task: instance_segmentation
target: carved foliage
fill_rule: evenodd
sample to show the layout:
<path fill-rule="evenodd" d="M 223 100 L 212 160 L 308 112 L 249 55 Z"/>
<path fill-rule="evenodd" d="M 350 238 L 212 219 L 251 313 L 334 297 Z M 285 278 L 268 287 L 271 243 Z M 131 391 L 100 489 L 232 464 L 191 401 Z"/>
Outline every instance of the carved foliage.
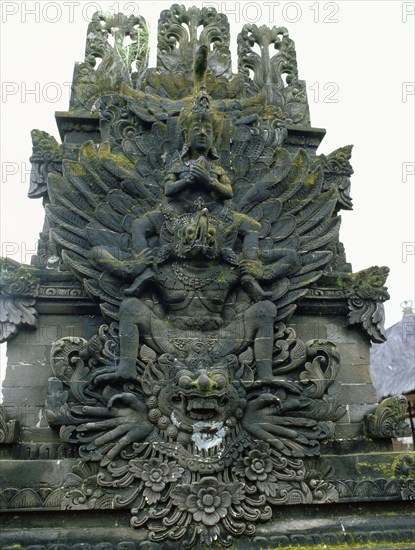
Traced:
<path fill-rule="evenodd" d="M 229 48 L 229 42 L 230 38 L 228 21 L 225 15 L 217 12 L 215 8 L 211 7 L 198 8 L 194 6 L 189 8 L 175 4 L 161 13 L 158 25 L 158 67 L 166 71 L 170 71 L 176 68 L 184 61 L 190 62 L 190 66 L 179 68 L 190 72 L 193 68 L 193 63 L 196 50 L 200 45 L 213 46 L 213 52 L 209 62 L 215 74 L 220 75 L 231 76 L 230 69 L 231 62 Z"/>
<path fill-rule="evenodd" d="M 348 320 L 350 325 L 357 324 L 361 324 L 373 342 L 378 343 L 383 343 L 386 339 L 384 331 L 384 322 L 385 318 L 383 302 L 390 298 L 387 289 L 384 285 L 389 273 L 389 268 L 375 266 L 364 270 L 352 275 L 351 282 L 346 283 L 349 288 L 348 299 L 348 305 L 349 309 Z"/>
<path fill-rule="evenodd" d="M 112 15 L 96 12 L 93 17 L 88 27 L 84 62 L 76 66 L 70 104 L 70 110 L 89 111 L 101 94 L 120 90 L 123 84 L 135 89 L 140 89 L 143 72 L 147 66 L 148 50 L 148 29 L 144 18 L 138 15 L 132 15 L 128 17 L 122 14 Z M 113 46 L 109 39 L 111 35 Z"/>
<path fill-rule="evenodd" d="M 207 63 L 206 88 L 209 94 L 215 99 L 219 99 L 239 97 L 243 95 L 244 87 L 243 78 L 232 74 L 229 46 L 229 24 L 226 16 L 217 12 L 214 7 L 188 8 L 175 4 L 170 9 L 162 11 L 158 26 L 158 48 L 157 69 L 150 69 L 146 74 L 146 90 L 173 99 L 178 99 L 191 94 L 194 90 L 193 74 L 195 53 L 198 47 L 202 45 L 206 46 L 209 51 Z"/>
<path fill-rule="evenodd" d="M 243 27 L 242 31 L 238 36 L 238 58 L 239 72 L 246 76 L 248 94 L 254 95 L 263 90 L 266 96 L 268 103 L 282 109 L 290 122 L 296 124 L 309 124 L 309 116 L 305 83 L 298 79 L 298 72 L 294 42 L 289 37 L 287 29 L 283 27 L 275 27 L 271 29 L 265 26 L 258 27 L 254 24 L 248 24 Z M 252 48 L 256 44 L 260 47 L 261 53 L 257 54 Z M 278 52 L 272 57 L 270 53 L 270 46 Z M 250 78 L 250 70 L 253 74 Z"/>
<path fill-rule="evenodd" d="M 247 91 L 252 96 L 263 90 L 268 103 L 283 110 L 288 120 L 292 123 L 309 124 L 309 118 L 305 84 L 298 79 L 297 67 L 294 43 L 288 36 L 288 31 L 282 27 L 270 29 L 264 26 L 259 28 L 254 24 L 246 25 L 238 38 L 239 75 L 232 75 L 229 47 L 229 24 L 225 15 L 217 13 L 213 7 L 189 8 L 175 4 L 168 10 L 163 11 L 159 21 L 158 68 L 149 70 L 146 75 L 147 91 L 177 100 L 193 92 L 193 60 L 198 45 L 212 46 L 208 59 L 208 73 L 206 79 L 207 92 L 215 99 L 243 97 Z M 256 54 L 252 48 L 256 42 L 261 47 L 261 55 Z M 270 46 L 274 46 L 279 52 L 271 57 L 269 53 Z M 250 70 L 254 72 L 252 81 L 249 78 Z M 203 30 L 198 34 L 200 26 Z"/>
<path fill-rule="evenodd" d="M 394 396 L 382 400 L 373 413 L 365 415 L 365 422 L 368 433 L 374 438 L 387 438 L 406 437 L 411 435 L 410 425 L 407 421 L 408 415 L 408 403 L 405 396 Z"/>
<path fill-rule="evenodd" d="M 22 326 L 35 328 L 37 324 L 37 312 L 34 307 L 38 293 L 39 283 L 32 269 L 28 266 L 22 265 L 7 258 L 0 261 L 0 342 L 6 341 L 17 333 L 18 329 Z"/>

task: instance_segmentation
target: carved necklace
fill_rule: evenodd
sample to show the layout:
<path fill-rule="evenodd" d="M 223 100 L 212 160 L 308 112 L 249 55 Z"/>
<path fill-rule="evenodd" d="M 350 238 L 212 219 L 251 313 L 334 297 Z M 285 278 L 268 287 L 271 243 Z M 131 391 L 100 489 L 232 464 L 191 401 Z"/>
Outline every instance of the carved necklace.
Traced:
<path fill-rule="evenodd" d="M 221 266 L 217 266 L 209 275 L 203 276 L 197 276 L 187 271 L 191 268 L 185 264 L 181 268 L 175 261 L 172 265 L 173 270 L 178 280 L 182 282 L 184 285 L 192 290 L 196 290 L 202 288 L 217 279 L 221 269 Z"/>

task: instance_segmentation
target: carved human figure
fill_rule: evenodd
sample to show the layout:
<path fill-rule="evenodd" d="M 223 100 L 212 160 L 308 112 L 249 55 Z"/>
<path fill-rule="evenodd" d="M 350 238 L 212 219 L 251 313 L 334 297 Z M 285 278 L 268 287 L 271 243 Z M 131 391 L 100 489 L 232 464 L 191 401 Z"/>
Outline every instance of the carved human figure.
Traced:
<path fill-rule="evenodd" d="M 162 353 L 182 353 L 182 358 L 190 362 L 211 361 L 225 355 L 239 353 L 253 343 L 258 379 L 272 380 L 273 323 L 276 315 L 276 308 L 258 282 L 260 278 L 271 280 L 283 276 L 298 263 L 298 257 L 293 250 L 270 251 L 269 265 L 265 269 L 259 257 L 258 243 L 261 224 L 249 216 L 233 211 L 231 201 L 233 194 L 231 183 L 225 170 L 220 166 L 213 142 L 220 124 L 211 111 L 208 97 L 202 94 L 195 99 L 194 108 L 182 117 L 185 145 L 181 155 L 172 162 L 165 179 L 165 199 L 160 207 L 134 220 L 132 224 L 132 260 L 113 261 L 112 252 L 102 247 L 94 247 L 94 258 L 106 270 L 115 274 L 124 270 L 130 279 L 135 276 L 133 283 L 126 290 L 120 309 L 120 361 L 117 372 L 97 372 L 97 382 L 109 381 L 115 378 L 134 379 L 136 375 L 136 360 L 139 347 L 139 334 L 150 347 Z M 254 303 L 238 314 L 229 314 L 228 302 L 232 292 L 239 284 Z M 151 283 L 160 296 L 164 311 L 155 313 L 140 298 L 143 289 Z M 149 239 L 157 236 L 161 245 L 155 258 L 148 244 Z M 212 341 L 208 354 L 200 352 L 207 337 Z M 182 341 L 182 349 L 176 349 L 170 342 Z"/>
<path fill-rule="evenodd" d="M 177 214 L 190 213 L 203 208 L 211 214 L 220 215 L 229 207 L 233 194 L 231 182 L 224 168 L 219 165 L 214 140 L 220 128 L 220 119 L 210 110 L 210 98 L 203 93 L 196 97 L 192 112 L 184 116 L 181 122 L 185 140 L 185 145 L 179 157 L 172 162 L 165 179 L 165 205 Z M 260 224 L 252 218 L 239 214 L 240 235 L 243 231 L 243 242 L 242 257 L 240 261 L 241 273 L 241 284 L 250 297 L 255 301 L 269 297 L 269 293 L 263 291 L 257 279 L 257 275 L 263 272 L 258 256 L 258 234 L 261 228 Z M 146 247 L 142 237 L 147 236 L 163 223 L 163 219 L 158 210 L 135 221 L 133 225 L 133 242 L 134 252 L 138 257 Z M 143 283 L 153 275 L 153 271 L 149 268 L 139 273 L 131 287 L 126 291 L 126 295 L 137 293 Z"/>
<path fill-rule="evenodd" d="M 153 285 L 160 296 L 163 307 L 162 313 L 154 312 L 137 296 L 125 297 L 120 306 L 120 361 L 117 372 L 97 372 L 97 382 L 103 382 L 115 379 L 136 379 L 136 361 L 140 335 L 147 345 L 160 353 L 181 354 L 189 362 L 208 361 L 232 353 L 239 353 L 253 342 L 258 378 L 270 380 L 272 376 L 273 323 L 277 308 L 268 299 L 255 303 L 239 314 L 229 314 L 229 298 L 232 290 L 240 283 L 241 273 L 236 255 L 231 248 L 224 248 L 220 233 L 224 233 L 226 227 L 228 243 L 234 243 L 241 234 L 249 236 L 251 218 L 244 216 L 229 216 L 226 226 L 214 217 L 210 217 L 205 209 L 194 215 L 176 216 L 170 224 L 166 220 L 162 211 L 153 212 L 133 223 L 133 242 L 137 249 L 146 251 L 146 239 L 160 233 L 160 227 L 170 225 L 169 229 L 174 231 L 174 240 L 171 246 L 176 253 L 169 261 L 159 264 L 155 270 L 149 269 L 145 280 L 141 278 L 140 288 L 130 288 L 128 294 L 140 293 L 144 283 Z M 204 342 L 211 341 L 207 356 Z"/>
<path fill-rule="evenodd" d="M 166 203 L 171 205 L 176 211 L 182 213 L 192 211 L 196 201 L 203 204 L 212 213 L 223 207 L 224 202 L 232 198 L 233 192 L 231 184 L 226 172 L 217 162 L 218 157 L 213 147 L 214 130 L 211 122 L 202 113 L 194 117 L 185 133 L 185 145 L 179 159 L 175 160 L 168 171 L 165 182 L 165 189 Z"/>

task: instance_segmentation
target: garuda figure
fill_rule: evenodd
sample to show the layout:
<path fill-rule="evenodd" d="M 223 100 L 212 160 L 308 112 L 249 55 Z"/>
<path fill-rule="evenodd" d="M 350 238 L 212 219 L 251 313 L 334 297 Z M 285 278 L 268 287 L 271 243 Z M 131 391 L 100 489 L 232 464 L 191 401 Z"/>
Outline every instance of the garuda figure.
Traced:
<path fill-rule="evenodd" d="M 102 127 L 107 129 L 108 140 L 97 146 L 88 141 L 81 146 L 78 160 L 63 161 L 63 175 L 50 174 L 48 215 L 53 240 L 64 262 L 83 282 L 88 293 L 99 302 L 107 323 L 92 340 L 64 338 L 53 345 L 52 364 L 56 377 L 52 379 L 47 409 L 50 424 L 61 426 L 61 439 L 77 445 L 83 461 L 67 485 L 65 507 L 132 507 L 132 526 L 147 526 L 150 540 L 185 538 L 191 546 L 199 535 L 207 544 L 218 538 L 229 545 L 232 535 L 253 534 L 255 521 L 271 519 L 273 505 L 337 500 L 336 491 L 317 467 L 306 462 L 319 454 L 319 441 L 331 435 L 333 422 L 345 412 L 326 391 L 336 377 L 339 361 L 334 345 L 319 340 L 303 344 L 286 325 L 298 302 L 330 261 L 339 226 L 335 190 L 323 191 L 323 172 L 301 148 L 295 154 L 282 147 L 281 111 L 266 104 L 263 94 L 252 98 L 215 100 L 206 92 L 207 48 L 203 45 L 196 54 L 194 92 L 178 100 L 127 89 L 118 94 L 105 94 L 100 100 Z M 121 114 L 129 122 L 128 131 L 119 132 Z"/>

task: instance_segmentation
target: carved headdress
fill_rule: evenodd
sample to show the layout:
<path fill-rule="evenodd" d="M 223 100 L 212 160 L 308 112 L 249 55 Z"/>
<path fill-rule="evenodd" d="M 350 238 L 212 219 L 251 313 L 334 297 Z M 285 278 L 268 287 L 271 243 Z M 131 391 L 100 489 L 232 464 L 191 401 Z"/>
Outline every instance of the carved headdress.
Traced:
<path fill-rule="evenodd" d="M 214 108 L 211 96 L 207 93 L 206 82 L 208 52 L 208 48 L 203 44 L 198 49 L 195 55 L 194 62 L 194 99 L 192 104 L 189 104 L 188 108 L 183 109 L 179 118 L 180 127 L 184 135 L 184 140 L 186 143 L 186 137 L 192 124 L 197 121 L 211 122 L 215 144 L 220 135 L 223 128 L 224 117 Z M 214 158 L 219 158 L 214 145 L 210 152 Z M 184 149 L 184 153 L 188 150 L 185 143 Z"/>

